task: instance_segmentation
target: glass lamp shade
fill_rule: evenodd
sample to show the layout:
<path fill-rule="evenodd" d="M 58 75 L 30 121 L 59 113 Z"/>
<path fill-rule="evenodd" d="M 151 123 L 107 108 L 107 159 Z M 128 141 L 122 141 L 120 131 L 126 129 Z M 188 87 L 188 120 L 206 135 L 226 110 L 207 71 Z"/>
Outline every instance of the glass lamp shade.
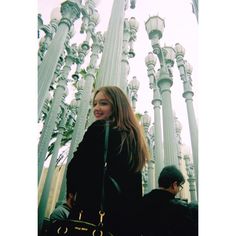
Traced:
<path fill-rule="evenodd" d="M 51 20 L 56 19 L 58 21 L 62 20 L 61 19 L 61 16 L 60 7 L 56 7 L 58 8 L 54 8 L 51 13 L 50 18 Z"/>
<path fill-rule="evenodd" d="M 191 155 L 190 147 L 184 144 L 181 146 L 181 150 L 183 154 L 184 158 L 185 159 L 191 160 L 189 159 Z"/>
<path fill-rule="evenodd" d="M 188 74 L 192 74 L 193 68 L 191 64 L 186 61 L 185 64 L 186 71 Z"/>
<path fill-rule="evenodd" d="M 180 121 L 176 118 L 175 120 L 175 124 L 176 132 L 179 133 L 180 133 L 182 129 L 182 125 Z"/>
<path fill-rule="evenodd" d="M 94 21 L 95 26 L 96 25 L 99 23 L 100 17 L 98 12 L 95 8 L 93 12 L 93 13 L 90 17 L 90 19 L 93 23 Z"/>
<path fill-rule="evenodd" d="M 154 137 L 154 125 L 152 125 L 149 130 L 149 133 L 152 138 Z"/>
<path fill-rule="evenodd" d="M 135 30 L 136 32 L 138 30 L 139 26 L 139 24 L 135 17 L 131 17 L 129 20 L 130 28 Z"/>
<path fill-rule="evenodd" d="M 174 62 L 176 54 L 175 49 L 171 47 L 166 46 L 162 49 L 164 49 L 165 57 L 166 62 L 170 64 L 171 64 L 172 67 L 174 64 Z"/>
<path fill-rule="evenodd" d="M 145 23 L 145 27 L 149 37 L 149 39 L 152 39 L 158 37 L 160 39 L 162 36 L 165 25 L 164 19 L 163 19 L 158 16 L 151 16 Z"/>
<path fill-rule="evenodd" d="M 151 64 L 155 66 L 156 64 L 157 59 L 155 55 L 151 52 L 149 52 L 147 56 L 145 58 L 145 62 L 146 66 L 150 65 Z"/>
<path fill-rule="evenodd" d="M 46 101 L 44 102 L 48 102 L 47 103 L 51 101 L 53 99 L 53 95 L 49 92 L 46 98 Z"/>
<path fill-rule="evenodd" d="M 144 127 L 149 127 L 151 122 L 151 117 L 149 116 L 147 111 L 145 111 L 144 114 L 141 119 L 141 122 Z"/>
<path fill-rule="evenodd" d="M 180 55 L 184 57 L 185 53 L 185 49 L 181 44 L 177 43 L 175 45 L 176 56 Z"/>
<path fill-rule="evenodd" d="M 130 81 L 129 86 L 131 90 L 136 90 L 137 91 L 139 89 L 140 83 L 137 79 L 136 76 L 133 76 L 133 79 Z"/>

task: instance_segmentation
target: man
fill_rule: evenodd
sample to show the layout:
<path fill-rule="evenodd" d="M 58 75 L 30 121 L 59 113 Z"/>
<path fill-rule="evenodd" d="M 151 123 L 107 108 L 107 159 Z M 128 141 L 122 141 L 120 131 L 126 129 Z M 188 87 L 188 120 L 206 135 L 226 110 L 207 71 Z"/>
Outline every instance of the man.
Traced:
<path fill-rule="evenodd" d="M 62 220 L 67 219 L 71 211 L 74 199 L 73 195 L 70 193 L 68 193 L 66 198 L 66 202 L 64 202 L 64 203 L 57 206 L 51 214 L 50 217 L 50 222 L 54 222 L 56 220 Z"/>
<path fill-rule="evenodd" d="M 174 166 L 165 166 L 161 172 L 158 180 L 159 188 L 153 190 L 149 193 L 144 196 L 141 202 L 137 215 L 138 217 L 136 225 L 142 233 L 143 236 L 194 236 L 198 235 L 198 221 L 197 217 L 198 207 L 197 205 L 189 204 L 184 201 L 175 198 L 178 192 L 182 190 L 182 186 L 185 181 L 183 174 Z"/>

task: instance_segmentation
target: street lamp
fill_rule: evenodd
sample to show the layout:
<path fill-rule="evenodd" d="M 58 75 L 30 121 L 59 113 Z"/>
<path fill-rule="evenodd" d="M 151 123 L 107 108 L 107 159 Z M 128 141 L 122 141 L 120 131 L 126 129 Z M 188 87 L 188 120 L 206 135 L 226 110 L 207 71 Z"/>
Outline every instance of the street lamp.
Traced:
<path fill-rule="evenodd" d="M 89 47 L 91 36 L 95 34 L 94 31 L 94 30 L 96 26 L 99 22 L 99 16 L 100 18 L 98 11 L 95 9 L 91 10 L 90 8 L 90 14 L 92 15 L 89 15 L 88 25 L 85 30 L 86 30 L 86 37 L 85 41 L 81 45 L 84 50 L 88 50 L 89 48 Z M 89 13 L 85 14 L 88 15 Z"/>
<path fill-rule="evenodd" d="M 79 75 L 81 67 L 81 66 L 84 62 L 84 60 L 86 56 L 88 53 L 89 46 L 87 47 L 82 46 L 82 45 L 81 43 L 78 47 L 78 56 L 75 60 L 76 66 L 76 70 L 74 74 L 73 73 L 72 78 L 76 81 L 80 80 L 79 79 Z"/>
<path fill-rule="evenodd" d="M 143 116 L 141 118 L 141 122 L 144 128 L 145 134 L 147 136 L 148 131 L 151 121 L 151 117 L 149 116 L 147 111 L 145 111 Z"/>
<path fill-rule="evenodd" d="M 76 45 L 74 43 L 71 47 L 67 46 L 67 55 L 65 59 L 65 63 L 62 70 L 61 74 L 58 79 L 58 83 L 55 91 L 54 92 L 54 96 L 53 98 L 51 108 L 48 117 L 45 122 L 38 146 L 38 182 L 40 179 L 43 168 L 44 160 L 46 155 L 53 131 L 54 127 L 55 129 L 55 124 L 57 116 L 60 110 L 60 105 L 63 100 L 65 97 L 67 89 L 68 76 L 77 55 Z"/>
<path fill-rule="evenodd" d="M 145 24 L 145 27 L 152 45 L 153 51 L 158 57 L 160 64 L 159 78 L 158 79 L 157 84 L 160 89 L 161 94 L 162 98 L 163 124 L 164 149 L 164 159 L 165 165 L 178 165 L 177 154 L 176 136 L 175 134 L 173 114 L 172 109 L 171 96 L 171 92 L 170 87 L 172 86 L 173 82 L 169 69 L 171 65 L 169 60 L 173 59 L 172 58 L 172 54 L 173 50 L 168 48 L 162 49 L 160 46 L 159 40 L 161 39 L 165 25 L 164 20 L 158 16 L 153 16 L 149 18 Z"/>
<path fill-rule="evenodd" d="M 147 164 L 143 171 L 144 188 L 144 192 L 146 193 L 151 191 L 151 190 L 155 188 L 155 163 L 153 159 L 150 159 Z M 148 131 L 151 123 L 151 117 L 149 116 L 147 111 L 145 111 L 143 116 L 141 118 L 141 123 L 144 128 L 145 135 L 147 143 L 148 143 L 149 149 L 151 148 L 150 142 L 152 141 L 149 139 L 149 135 Z"/>
<path fill-rule="evenodd" d="M 198 191 L 198 129 L 194 110 L 193 103 L 193 98 L 194 94 L 192 90 L 192 81 L 191 76 L 193 68 L 192 67 L 186 60 L 184 60 L 185 51 L 184 47 L 180 44 L 176 43 L 175 47 L 176 53 L 176 60 L 180 75 L 181 79 L 183 82 L 183 96 L 185 99 L 187 110 L 189 126 L 191 143 L 192 148 L 193 162 L 195 172 L 197 193 Z"/>
<path fill-rule="evenodd" d="M 195 186 L 195 180 L 196 180 L 194 176 L 194 170 L 193 165 L 194 164 L 190 163 L 190 160 L 189 155 L 184 155 L 184 157 L 186 168 L 187 173 L 188 177 L 189 187 L 191 202 L 196 202 L 197 200 Z"/>
<path fill-rule="evenodd" d="M 103 86 L 108 85 L 115 85 L 121 88 L 121 65 L 123 45 L 124 20 L 125 12 L 128 1 L 126 0 L 117 0 L 113 2 L 111 16 L 109 20 L 108 28 L 105 39 L 104 47 L 102 56 L 98 73 L 96 79 L 95 90 Z M 124 92 L 126 93 L 126 87 Z"/>
<path fill-rule="evenodd" d="M 76 109 L 76 113 L 78 113 L 79 105 L 80 105 L 80 101 L 82 96 L 85 83 L 85 80 L 82 78 L 75 83 L 75 88 L 76 86 L 77 92 L 75 93 L 76 103 L 76 107 L 77 105 Z"/>
<path fill-rule="evenodd" d="M 58 24 L 61 18 L 60 9 L 61 8 L 54 8 L 51 13 L 50 22 L 48 25 L 43 25 L 43 21 L 40 14 L 38 16 L 38 29 L 44 31 L 45 35 L 44 37 L 40 39 L 40 46 L 38 52 L 38 66 L 40 65 L 43 60 L 44 57 L 49 45 L 53 38 L 55 33 L 56 33 L 58 28 Z"/>
<path fill-rule="evenodd" d="M 123 39 L 122 55 L 121 64 L 121 75 L 119 79 L 120 87 L 122 90 L 128 94 L 127 77 L 129 73 L 130 69 L 129 63 L 128 60 L 129 58 L 133 58 L 135 55 L 133 47 L 133 43 L 136 39 L 136 34 L 138 29 L 138 25 L 139 25 L 135 17 L 132 17 L 128 20 L 126 17 L 124 20 Z"/>
<path fill-rule="evenodd" d="M 151 191 L 151 190 L 155 188 L 155 162 L 152 157 L 148 162 L 146 167 L 144 170 L 144 172 L 148 172 L 143 174 L 147 176 L 146 182 L 148 183 L 144 184 L 146 193 Z M 150 135 L 148 131 L 151 123 L 151 117 L 149 116 L 147 111 L 145 111 L 144 114 L 141 119 L 142 126 L 144 127 L 144 130 L 146 138 L 149 148 L 150 150 L 152 147 L 150 137 Z"/>
<path fill-rule="evenodd" d="M 147 72 L 149 79 L 149 86 L 153 91 L 153 98 L 152 102 L 154 111 L 154 125 L 153 127 L 154 131 L 154 135 L 155 151 L 154 149 L 155 157 L 155 170 L 156 180 L 158 179 L 160 173 L 164 166 L 163 146 L 162 137 L 161 113 L 161 106 L 162 100 L 160 94 L 159 89 L 157 85 L 157 81 L 159 77 L 159 73 L 157 74 L 154 69 L 156 64 L 157 59 L 155 55 L 151 52 L 149 52 L 145 59 L 145 63 L 148 69 L 147 68 Z M 157 180 L 156 183 L 156 187 L 158 187 L 158 185 Z"/>
<path fill-rule="evenodd" d="M 39 67 L 38 74 L 38 116 L 40 116 L 42 109 L 42 107 L 51 83 L 53 79 L 53 76 L 58 60 L 64 49 L 64 44 L 68 33 L 75 20 L 80 17 L 80 13 L 81 5 L 77 2 L 70 0 L 66 0 L 61 5 L 61 11 L 62 17 L 59 23 L 57 31 L 54 37 L 51 42 L 42 62 Z"/>
<path fill-rule="evenodd" d="M 73 154 L 76 149 L 78 145 L 81 141 L 83 137 L 85 131 L 85 127 L 87 122 L 87 118 L 89 110 L 90 103 L 93 86 L 97 68 L 98 54 L 102 52 L 103 46 L 103 38 L 101 32 L 97 32 L 92 38 L 93 39 L 93 43 L 91 47 L 92 53 L 90 57 L 90 61 L 88 67 L 86 68 L 87 72 L 85 76 L 85 82 L 84 84 L 82 96 L 80 101 L 80 105 L 78 109 L 77 114 L 75 125 L 73 131 L 70 148 L 68 154 L 67 163 L 69 163 L 73 156 Z M 58 202 L 59 200 L 59 202 L 63 200 L 65 196 L 66 184 L 66 173 L 64 173 L 60 192 Z"/>
<path fill-rule="evenodd" d="M 59 150 L 61 146 L 61 140 L 62 140 L 65 129 L 65 125 L 67 118 L 67 112 L 68 108 L 64 103 L 62 106 L 62 112 L 60 122 L 58 126 L 58 132 L 53 150 L 52 156 L 50 160 L 49 166 L 46 177 L 41 196 L 39 201 L 38 210 L 38 225 L 39 231 L 42 229 L 47 205 L 49 201 L 48 200 L 53 178 L 55 172 L 55 168 L 59 151 Z"/>
<path fill-rule="evenodd" d="M 130 45 L 129 56 L 131 58 L 133 58 L 135 55 L 133 47 L 133 43 L 136 39 L 136 35 L 139 27 L 139 24 L 135 17 L 131 17 L 129 21 L 130 29 L 130 37 L 129 41 Z"/>

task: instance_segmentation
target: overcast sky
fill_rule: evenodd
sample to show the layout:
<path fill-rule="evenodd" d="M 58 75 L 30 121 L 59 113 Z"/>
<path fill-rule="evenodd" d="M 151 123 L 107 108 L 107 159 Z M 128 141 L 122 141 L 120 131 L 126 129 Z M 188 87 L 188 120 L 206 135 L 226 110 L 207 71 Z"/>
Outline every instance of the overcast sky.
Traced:
<path fill-rule="evenodd" d="M 193 98 L 194 107 L 197 120 L 198 120 L 198 66 L 197 62 L 198 42 L 198 26 L 196 18 L 192 11 L 191 1 L 187 0 L 147 0 L 145 1 L 137 0 L 135 9 L 128 8 L 125 13 L 125 17 L 129 18 L 134 16 L 139 23 L 139 28 L 137 34 L 137 40 L 134 42 L 135 58 L 129 59 L 130 71 L 128 78 L 129 82 L 135 75 L 140 82 L 140 87 L 138 93 L 138 100 L 136 106 L 136 111 L 142 113 L 147 110 L 154 123 L 153 111 L 153 107 L 151 103 L 153 95 L 152 91 L 149 87 L 149 80 L 147 74 L 147 68 L 145 64 L 145 58 L 150 51 L 152 51 L 151 42 L 148 38 L 145 28 L 145 23 L 151 15 L 158 15 L 165 20 L 165 27 L 163 36 L 160 42 L 162 47 L 163 45 L 175 47 L 175 43 L 180 43 L 186 50 L 185 58 L 193 67 L 192 79 L 193 81 L 193 91 L 195 94 Z M 188 124 L 186 105 L 183 96 L 182 98 L 183 88 L 182 82 L 180 78 L 176 63 L 174 64 L 174 82 L 171 89 L 172 93 L 172 105 L 177 117 L 183 126 L 182 133 L 182 142 L 190 145 L 190 138 Z M 113 1 L 99 0 L 97 7 L 100 17 L 100 22 L 94 31 L 106 31 L 108 26 Z M 50 20 L 51 11 L 56 7 L 60 6 L 61 0 L 38 0 L 38 13 L 41 13 L 44 24 L 48 24 Z M 80 43 L 85 39 L 85 35 L 80 34 L 79 29 L 81 18 L 75 22 L 75 27 L 76 35 L 71 39 L 71 43 Z M 71 100 L 73 97 L 68 96 L 67 101 Z M 159 64 L 157 60 L 156 71 L 159 67 Z"/>

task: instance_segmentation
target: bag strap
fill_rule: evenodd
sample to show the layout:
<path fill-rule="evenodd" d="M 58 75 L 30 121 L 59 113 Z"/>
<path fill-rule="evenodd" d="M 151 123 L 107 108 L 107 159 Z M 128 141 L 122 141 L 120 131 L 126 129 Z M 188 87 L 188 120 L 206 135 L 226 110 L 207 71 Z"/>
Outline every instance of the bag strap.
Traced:
<path fill-rule="evenodd" d="M 107 121 L 105 123 L 105 132 L 104 147 L 103 166 L 102 174 L 101 191 L 101 199 L 99 215 L 100 215 L 100 223 L 98 224 L 102 224 L 104 215 L 105 215 L 104 208 L 104 198 L 105 179 L 107 168 L 107 161 L 108 143 L 109 135 L 110 123 L 111 122 Z M 74 213 L 77 212 L 77 206 L 79 206 L 79 200 L 77 197 L 77 193 L 76 191 L 74 198 L 75 199 L 74 202 L 75 202 L 74 206 L 73 206 L 68 218 L 73 218 Z M 82 209 L 79 213 L 79 220 L 81 220 L 83 212 L 83 210 Z M 118 188 L 119 190 L 119 187 Z"/>
<path fill-rule="evenodd" d="M 107 168 L 107 161 L 108 145 L 109 132 L 110 124 L 109 126 L 109 121 L 106 121 L 105 124 L 105 134 L 104 151 L 104 157 L 103 164 L 104 162 L 103 171 L 101 192 L 101 203 L 100 207 L 101 211 L 105 212 L 104 211 L 104 197 L 105 199 L 104 195 L 105 191 L 104 192 L 105 184 L 105 179 Z"/>

